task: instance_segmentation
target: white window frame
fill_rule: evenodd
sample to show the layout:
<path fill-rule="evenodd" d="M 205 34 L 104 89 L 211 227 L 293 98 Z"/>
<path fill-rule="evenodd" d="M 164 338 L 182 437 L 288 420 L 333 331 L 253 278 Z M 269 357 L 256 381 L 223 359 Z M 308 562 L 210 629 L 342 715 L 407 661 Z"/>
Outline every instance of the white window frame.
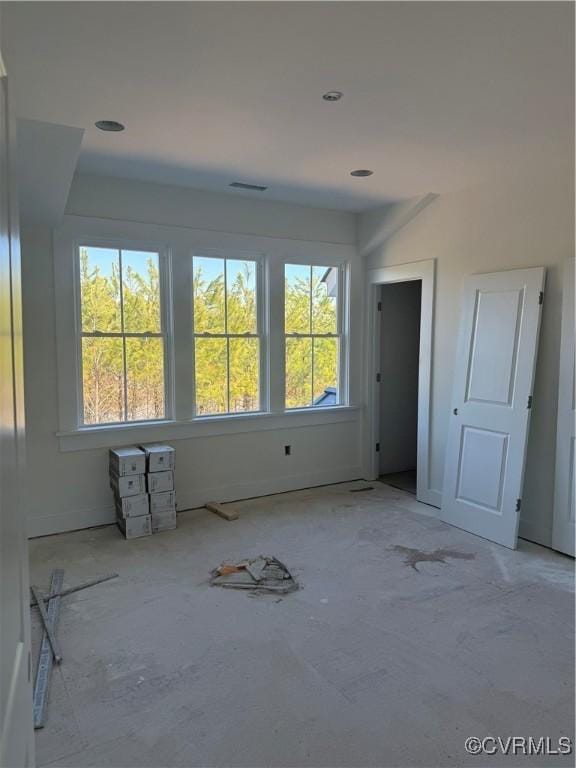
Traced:
<path fill-rule="evenodd" d="M 171 313 L 171 302 L 169 298 L 168 256 L 164 250 L 146 243 L 130 241 L 129 246 L 126 241 L 120 242 L 116 239 L 90 238 L 78 238 L 74 244 L 75 321 L 77 366 L 77 423 L 79 427 L 98 427 L 141 424 L 151 424 L 172 418 L 174 403 L 172 380 L 172 357 L 173 341 Z M 128 411 L 127 369 L 126 365 L 125 338 L 153 338 L 163 339 L 164 375 L 164 416 L 156 419 L 127 420 L 87 424 L 84 420 L 84 401 L 82 359 L 82 338 L 120 338 L 123 342 L 124 408 L 125 417 Z M 80 249 L 90 247 L 111 249 L 119 252 L 119 260 L 121 280 L 120 285 L 120 309 L 122 321 L 124 316 L 123 304 L 122 251 L 137 251 L 158 255 L 160 306 L 160 333 L 102 332 L 84 332 L 82 328 L 82 305 L 80 274 Z"/>
<path fill-rule="evenodd" d="M 171 261 L 169 248 L 165 244 L 145 239 L 137 239 L 118 236 L 104 236 L 87 232 L 70 237 L 56 235 L 54 240 L 55 258 L 55 281 L 57 349 L 60 432 L 77 432 L 108 429 L 112 430 L 164 423 L 174 417 L 174 375 L 173 330 L 171 290 Z M 90 246 L 117 250 L 150 252 L 158 255 L 161 317 L 161 329 L 164 342 L 164 395 L 165 413 L 163 419 L 154 419 L 88 424 L 84 422 L 82 366 L 82 325 L 80 271 L 80 248 Z M 94 337 L 148 336 L 148 334 L 119 334 L 97 333 Z M 61 279 L 66 269 L 66 279 Z"/>
<path fill-rule="evenodd" d="M 361 326 L 359 320 L 362 286 L 362 266 L 354 246 L 341 244 L 196 229 L 185 227 L 66 214 L 62 223 L 53 233 L 55 326 L 57 362 L 59 415 L 56 435 L 62 452 L 111 447 L 143 442 L 165 441 L 342 423 L 357 421 L 361 394 L 359 377 L 349 378 L 349 369 L 360 369 Z M 79 419 L 81 405 L 78 345 L 77 247 L 79 243 L 118 247 L 130 250 L 151 250 L 165 256 L 164 308 L 170 343 L 166 347 L 168 354 L 165 420 L 83 426 Z M 261 408 L 260 412 L 195 416 L 192 274 L 192 254 L 260 259 L 260 321 L 263 340 L 261 344 Z M 284 287 L 284 263 L 320 266 L 340 266 L 343 283 L 340 291 L 342 328 L 340 366 L 341 401 L 339 405 L 285 410 Z M 350 308 L 352 300 L 357 308 L 352 325 Z"/>
<path fill-rule="evenodd" d="M 313 333 L 311 320 L 310 333 L 291 332 L 287 333 L 285 325 L 285 311 L 283 325 L 284 353 L 284 360 L 286 356 L 286 340 L 292 338 L 312 339 L 312 398 L 309 405 L 303 406 L 287 407 L 284 391 L 284 409 L 286 413 L 297 411 L 320 411 L 326 408 L 346 406 L 349 402 L 348 381 L 348 356 L 347 352 L 349 335 L 348 328 L 348 274 L 347 265 L 343 264 L 316 263 L 312 261 L 307 262 L 287 260 L 283 265 L 283 299 L 285 303 L 285 270 L 286 266 L 320 267 L 337 270 L 336 324 L 336 333 Z M 314 405 L 314 342 L 315 338 L 337 338 L 338 359 L 337 368 L 337 403 L 333 406 Z M 310 311 L 312 314 L 312 285 L 311 283 L 310 296 Z M 286 373 L 284 369 L 284 388 L 286 383 Z"/>
<path fill-rule="evenodd" d="M 193 372 L 192 391 L 192 407 L 193 419 L 197 421 L 255 415 L 269 412 L 269 391 L 268 348 L 269 340 L 268 327 L 267 296 L 265 276 L 265 258 L 263 254 L 253 252 L 204 248 L 193 250 L 191 257 L 192 263 L 195 258 L 211 258 L 224 260 L 224 278 L 226 282 L 226 262 L 230 260 L 247 261 L 254 262 L 255 266 L 256 307 L 257 311 L 257 326 L 255 334 L 212 333 L 196 333 L 194 308 L 192 296 L 192 323 L 193 353 L 192 368 Z M 229 338 L 257 338 L 259 342 L 259 408 L 254 411 L 229 411 L 211 414 L 198 415 L 196 411 L 196 394 L 195 345 L 197 338 L 223 338 L 227 340 L 227 366 L 228 386 L 227 399 L 229 408 L 230 400 Z M 225 317 L 227 317 L 226 285 L 225 281 Z"/>

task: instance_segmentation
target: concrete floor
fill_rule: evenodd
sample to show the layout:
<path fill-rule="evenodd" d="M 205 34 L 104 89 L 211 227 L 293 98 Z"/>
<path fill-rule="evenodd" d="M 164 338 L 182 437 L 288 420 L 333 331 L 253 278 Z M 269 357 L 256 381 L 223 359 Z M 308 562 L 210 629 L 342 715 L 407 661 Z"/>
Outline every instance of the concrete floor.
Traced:
<path fill-rule="evenodd" d="M 571 757 L 466 756 L 463 743 L 468 736 L 573 736 L 574 599 L 573 560 L 521 540 L 519 551 L 510 551 L 441 523 L 409 494 L 375 482 L 373 491 L 350 493 L 365 483 L 351 483 L 239 503 L 240 519 L 229 523 L 203 510 L 180 514 L 178 530 L 126 543 L 114 526 L 39 539 L 31 543 L 32 582 L 46 589 L 52 567 L 65 567 L 67 585 L 117 570 L 121 578 L 63 599 L 59 634 L 65 662 L 54 674 L 47 727 L 37 733 L 37 761 L 39 766 L 271 766 L 351 766 L 572 765 Z M 224 560 L 270 553 L 287 563 L 303 588 L 281 599 L 208 586 L 209 571 Z M 438 549 L 453 550 L 452 557 L 436 553 L 429 562 L 417 559 Z M 39 626 L 34 615 L 35 643 Z"/>

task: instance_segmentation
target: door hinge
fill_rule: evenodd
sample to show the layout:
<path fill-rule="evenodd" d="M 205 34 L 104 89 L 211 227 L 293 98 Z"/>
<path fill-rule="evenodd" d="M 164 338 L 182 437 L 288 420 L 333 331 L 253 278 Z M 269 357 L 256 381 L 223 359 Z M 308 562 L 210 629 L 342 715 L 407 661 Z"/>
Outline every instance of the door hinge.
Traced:
<path fill-rule="evenodd" d="M 516 501 L 516 510 L 518 513 L 521 509 L 521 502 L 522 502 L 521 498 L 518 498 Z"/>
<path fill-rule="evenodd" d="M 380 313 L 382 310 L 382 303 L 380 300 L 377 305 L 377 309 Z"/>
<path fill-rule="evenodd" d="M 378 442 L 375 447 L 376 452 L 379 452 L 380 450 L 380 443 Z"/>
<path fill-rule="evenodd" d="M 381 375 L 382 374 L 378 373 L 376 375 L 376 382 L 379 383 L 381 382 Z"/>
<path fill-rule="evenodd" d="M 545 292 L 541 291 L 539 293 L 539 305 L 542 305 L 543 303 L 544 293 Z"/>
<path fill-rule="evenodd" d="M 532 402 L 533 398 L 531 394 L 528 398 L 527 409 L 531 409 L 532 407 Z"/>
<path fill-rule="evenodd" d="M 27 672 L 28 678 L 28 682 L 31 682 L 31 673 L 32 669 L 31 656 L 31 651 L 28 651 L 28 667 Z"/>

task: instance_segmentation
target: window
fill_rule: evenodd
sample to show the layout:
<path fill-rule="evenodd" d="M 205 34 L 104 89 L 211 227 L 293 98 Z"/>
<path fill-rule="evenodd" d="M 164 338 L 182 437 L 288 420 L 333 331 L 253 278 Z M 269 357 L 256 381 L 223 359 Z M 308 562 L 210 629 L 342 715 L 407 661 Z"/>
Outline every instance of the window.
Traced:
<path fill-rule="evenodd" d="M 165 359 L 166 343 L 161 303 L 160 256 L 158 252 L 83 245 L 78 250 L 80 287 L 82 423 L 89 425 L 163 419 L 165 415 Z"/>
<path fill-rule="evenodd" d="M 286 409 L 337 405 L 340 401 L 339 384 L 340 328 L 339 295 L 340 289 L 340 269 L 336 267 L 285 264 L 285 360 L 286 372 L 285 399 Z"/>
<path fill-rule="evenodd" d="M 55 311 L 58 378 L 58 439 L 62 451 L 126 444 L 297 427 L 309 424 L 337 423 L 355 420 L 355 389 L 348 395 L 350 350 L 357 367 L 355 313 L 360 309 L 348 299 L 349 286 L 360 277 L 354 247 L 225 233 L 69 215 L 53 233 Z"/>
<path fill-rule="evenodd" d="M 201 416 L 261 411 L 260 378 L 262 345 L 261 344 L 259 299 L 257 287 L 259 271 L 257 260 L 202 256 L 193 256 L 194 361 L 195 375 L 195 415 Z"/>

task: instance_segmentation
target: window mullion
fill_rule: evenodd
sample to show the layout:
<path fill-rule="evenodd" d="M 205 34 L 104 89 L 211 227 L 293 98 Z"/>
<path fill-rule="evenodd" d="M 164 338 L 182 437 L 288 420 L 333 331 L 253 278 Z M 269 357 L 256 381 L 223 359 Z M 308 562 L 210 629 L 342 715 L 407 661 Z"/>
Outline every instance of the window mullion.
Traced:
<path fill-rule="evenodd" d="M 230 342 L 228 334 L 228 314 L 227 291 L 227 260 L 225 257 L 224 262 L 224 332 L 226 340 L 226 351 L 227 395 L 226 413 L 230 413 Z"/>
<path fill-rule="evenodd" d="M 336 331 L 338 332 L 337 353 L 337 361 L 336 396 L 338 404 L 342 404 L 342 394 L 347 391 L 348 387 L 346 379 L 347 375 L 345 371 L 343 362 L 344 344 L 343 338 L 344 320 L 344 299 L 348 300 L 348 293 L 345 286 L 346 274 L 343 267 L 339 266 L 338 271 L 336 306 Z"/>
<path fill-rule="evenodd" d="M 128 405 L 127 382 L 127 366 L 126 343 L 126 338 L 124 334 L 125 329 L 124 316 L 123 285 L 122 254 L 121 248 L 118 252 L 119 254 L 119 278 L 120 300 L 121 329 L 122 333 L 123 359 L 123 374 L 124 396 L 124 421 L 128 421 Z"/>
<path fill-rule="evenodd" d="M 310 326 L 311 348 L 311 389 L 310 404 L 312 407 L 314 398 L 313 396 L 314 392 L 314 348 L 313 323 L 313 267 L 310 265 L 310 309 L 309 307 L 310 315 Z"/>
<path fill-rule="evenodd" d="M 230 338 L 226 336 L 227 352 L 227 413 L 230 413 L 230 353 Z"/>
<path fill-rule="evenodd" d="M 81 337 L 94 338 L 159 338 L 164 339 L 166 338 L 165 334 L 152 332 L 134 333 L 103 332 L 97 331 L 95 332 L 81 332 Z"/>
<path fill-rule="evenodd" d="M 240 333 L 222 334 L 207 332 L 194 333 L 194 338 L 225 338 L 223 339 L 232 338 L 246 339 L 253 338 L 259 339 L 261 338 L 260 334 L 248 333 Z"/>
<path fill-rule="evenodd" d="M 314 364 L 315 342 L 315 337 L 311 335 L 311 397 L 310 404 L 313 405 L 314 399 Z"/>
<path fill-rule="evenodd" d="M 269 389 L 268 398 L 268 406 L 270 411 L 274 413 L 283 413 L 286 407 L 286 353 L 285 300 L 285 265 L 271 258 L 267 264 L 266 284 L 268 289 L 266 312 L 267 352 L 268 353 L 266 375 Z"/>

